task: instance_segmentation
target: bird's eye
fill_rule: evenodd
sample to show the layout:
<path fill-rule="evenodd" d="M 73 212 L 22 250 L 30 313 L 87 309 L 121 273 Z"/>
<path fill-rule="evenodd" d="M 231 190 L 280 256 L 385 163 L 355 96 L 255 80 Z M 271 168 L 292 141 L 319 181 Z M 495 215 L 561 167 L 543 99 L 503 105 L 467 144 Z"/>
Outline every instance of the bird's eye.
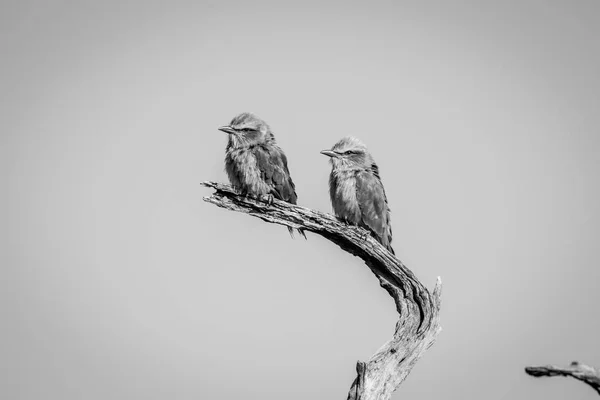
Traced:
<path fill-rule="evenodd" d="M 346 155 L 355 154 L 355 152 L 351 150 L 347 150 L 349 151 L 345 151 L 344 154 Z"/>

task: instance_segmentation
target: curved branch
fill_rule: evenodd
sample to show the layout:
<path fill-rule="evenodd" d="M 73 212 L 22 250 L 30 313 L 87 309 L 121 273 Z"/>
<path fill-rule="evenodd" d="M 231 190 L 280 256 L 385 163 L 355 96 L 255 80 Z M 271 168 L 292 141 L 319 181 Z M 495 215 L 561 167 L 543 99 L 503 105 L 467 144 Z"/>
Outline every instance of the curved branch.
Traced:
<path fill-rule="evenodd" d="M 600 374 L 595 368 L 582 364 L 574 360 L 568 367 L 559 367 L 550 365 L 544 366 L 526 367 L 525 372 L 530 375 L 536 377 L 569 376 L 586 383 L 589 385 L 600 394 Z"/>
<path fill-rule="evenodd" d="M 348 395 L 349 400 L 386 400 L 407 376 L 416 362 L 433 343 L 440 330 L 439 320 L 441 281 L 439 277 L 433 292 L 428 291 L 418 280 L 412 272 L 378 242 L 364 229 L 341 222 L 332 215 L 273 199 L 272 204 L 239 195 L 231 186 L 213 182 L 204 182 L 200 185 L 215 189 L 214 194 L 203 198 L 208 202 L 229 210 L 245 213 L 268 222 L 312 232 L 322 236 L 341 247 L 345 251 L 361 258 L 377 277 L 381 285 L 394 299 L 400 318 L 396 325 L 393 338 L 385 344 L 366 362 L 357 361 L 357 376 L 352 385 Z"/>

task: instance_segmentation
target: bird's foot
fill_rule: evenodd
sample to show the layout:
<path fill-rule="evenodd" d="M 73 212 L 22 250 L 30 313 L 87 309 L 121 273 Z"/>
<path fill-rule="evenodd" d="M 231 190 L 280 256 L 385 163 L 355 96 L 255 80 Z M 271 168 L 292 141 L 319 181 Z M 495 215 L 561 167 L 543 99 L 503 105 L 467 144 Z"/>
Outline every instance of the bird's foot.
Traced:
<path fill-rule="evenodd" d="M 370 233 L 364 229 L 361 229 L 361 232 L 359 234 L 361 241 L 366 241 L 367 239 L 370 235 Z"/>
<path fill-rule="evenodd" d="M 274 197 L 273 194 L 269 193 L 270 194 L 262 195 L 260 196 L 260 200 L 266 203 L 270 206 L 272 205 L 274 201 Z"/>
<path fill-rule="evenodd" d="M 262 195 L 259 195 L 245 191 L 242 195 L 247 198 L 256 201 L 264 201 Z"/>

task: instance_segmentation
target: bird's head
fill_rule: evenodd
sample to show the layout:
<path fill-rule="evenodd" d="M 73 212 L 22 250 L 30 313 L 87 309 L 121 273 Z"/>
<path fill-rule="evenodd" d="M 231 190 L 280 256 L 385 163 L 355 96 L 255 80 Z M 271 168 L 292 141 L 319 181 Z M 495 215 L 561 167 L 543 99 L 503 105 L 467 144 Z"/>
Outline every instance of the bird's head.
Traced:
<path fill-rule="evenodd" d="M 273 143 L 275 140 L 268 124 L 264 121 L 253 114 L 249 113 L 241 113 L 232 119 L 229 125 L 220 127 L 219 130 L 228 134 L 229 139 L 228 148 L 238 148 L 249 147 L 263 143 Z"/>
<path fill-rule="evenodd" d="M 329 150 L 324 150 L 320 153 L 329 157 L 333 168 L 339 170 L 353 170 L 368 169 L 375 165 L 374 161 L 367 148 L 360 140 L 352 137 L 344 137 L 339 141 Z"/>

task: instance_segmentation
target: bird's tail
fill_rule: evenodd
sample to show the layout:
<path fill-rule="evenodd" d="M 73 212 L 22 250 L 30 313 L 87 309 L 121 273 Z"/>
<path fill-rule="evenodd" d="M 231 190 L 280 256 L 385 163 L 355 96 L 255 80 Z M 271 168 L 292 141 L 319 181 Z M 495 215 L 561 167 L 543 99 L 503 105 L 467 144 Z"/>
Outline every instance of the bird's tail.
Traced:
<path fill-rule="evenodd" d="M 395 253 L 391 245 L 391 236 L 385 236 L 383 237 L 379 235 L 372 230 L 369 230 L 376 239 L 378 241 L 391 253 L 395 256 Z"/>
<path fill-rule="evenodd" d="M 300 235 L 304 237 L 305 240 L 307 240 L 307 238 L 303 229 L 298 228 L 297 230 Z M 294 229 L 290 227 L 288 227 L 288 230 L 291 237 L 294 238 Z"/>
<path fill-rule="evenodd" d="M 388 251 L 390 251 L 394 256 L 395 254 L 395 253 L 391 245 L 391 243 L 390 245 L 389 243 L 385 246 Z"/>
<path fill-rule="evenodd" d="M 380 243 L 391 253 L 395 256 L 395 253 L 391 245 L 391 236 L 387 237 L 388 236 L 381 236 L 376 232 L 369 227 L 367 226 L 362 225 L 362 227 L 363 227 L 369 231 L 372 237 L 373 237 Z"/>

